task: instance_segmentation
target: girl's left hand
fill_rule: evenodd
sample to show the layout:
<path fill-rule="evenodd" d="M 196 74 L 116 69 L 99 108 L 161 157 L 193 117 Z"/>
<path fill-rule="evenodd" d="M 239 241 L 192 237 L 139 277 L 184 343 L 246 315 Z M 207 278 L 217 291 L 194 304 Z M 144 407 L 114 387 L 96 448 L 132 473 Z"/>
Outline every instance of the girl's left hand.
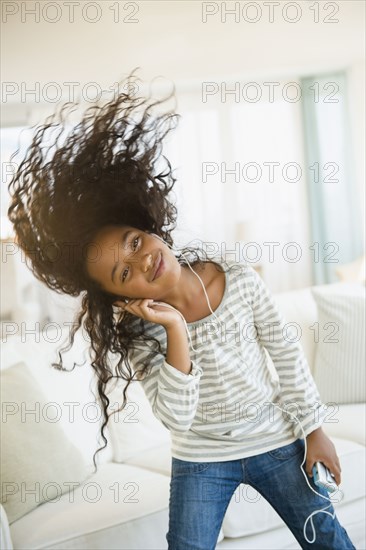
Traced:
<path fill-rule="evenodd" d="M 306 437 L 307 443 L 307 454 L 305 466 L 306 473 L 309 477 L 313 477 L 312 470 L 315 462 L 320 461 L 325 465 L 334 476 L 336 484 L 340 486 L 341 480 L 341 469 L 340 462 L 333 443 L 320 427 L 311 433 Z"/>

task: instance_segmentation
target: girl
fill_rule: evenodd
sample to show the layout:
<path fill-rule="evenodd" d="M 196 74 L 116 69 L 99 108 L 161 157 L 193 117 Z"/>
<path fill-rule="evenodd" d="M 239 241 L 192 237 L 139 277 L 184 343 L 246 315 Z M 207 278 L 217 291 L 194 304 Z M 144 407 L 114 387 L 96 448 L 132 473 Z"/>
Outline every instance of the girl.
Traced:
<path fill-rule="evenodd" d="M 8 213 L 14 227 L 18 244 L 29 257 L 33 274 L 50 288 L 74 296 L 82 295 L 81 309 L 70 335 L 69 349 L 82 322 L 90 339 L 104 421 L 100 430 L 105 444 L 94 455 L 108 444 L 104 432 L 108 419 L 108 383 L 117 376 L 126 380 L 122 408 L 126 405 L 128 385 L 140 380 L 156 417 L 172 432 L 172 470 L 167 539 L 169 550 L 214 550 L 225 511 L 238 484 L 249 483 L 275 508 L 303 548 L 338 549 L 355 548 L 338 520 L 326 492 L 313 484 L 312 467 L 319 460 L 331 471 L 339 485 L 341 467 L 333 444 L 323 431 L 324 410 L 301 347 L 290 338 L 283 338 L 285 323 L 267 287 L 246 261 L 237 263 L 210 256 L 198 248 L 174 249 L 172 235 L 178 211 L 168 197 L 176 181 L 170 163 L 162 154 L 162 142 L 179 117 L 172 112 L 156 114 L 161 102 L 122 92 L 102 107 L 92 106 L 60 145 L 58 140 L 64 129 L 62 115 L 55 149 L 48 159 L 42 147 L 49 129 L 55 127 L 53 115 L 37 132 L 8 188 L 13 198 Z M 270 354 L 279 378 L 270 377 L 265 350 Z M 126 79 L 126 89 L 136 91 L 136 78 L 133 73 Z M 112 365 L 110 352 L 120 357 L 116 365 Z M 307 529 L 310 517 L 316 532 Z M 325 513 L 312 514 L 327 504 Z M 68 104 L 60 111 L 63 116 Z"/>

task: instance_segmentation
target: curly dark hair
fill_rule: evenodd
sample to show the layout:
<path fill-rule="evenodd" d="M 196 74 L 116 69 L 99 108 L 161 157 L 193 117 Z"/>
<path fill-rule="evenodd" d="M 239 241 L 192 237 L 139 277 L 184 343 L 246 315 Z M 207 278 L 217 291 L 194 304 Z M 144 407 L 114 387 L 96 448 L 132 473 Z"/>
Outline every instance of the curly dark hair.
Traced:
<path fill-rule="evenodd" d="M 133 72 L 120 83 L 122 91 L 115 98 L 101 106 L 95 104 L 86 110 L 81 120 L 59 144 L 60 137 L 65 131 L 66 115 L 72 111 L 77 102 L 68 102 L 36 128 L 30 145 L 9 185 L 11 200 L 8 215 L 13 225 L 17 243 L 30 261 L 30 268 L 34 276 L 54 291 L 75 296 L 82 294 L 81 309 L 75 317 L 66 351 L 72 347 L 76 331 L 83 325 L 90 339 L 91 365 L 97 377 L 97 387 L 103 414 L 101 433 L 104 443 L 94 454 L 93 461 L 96 472 L 96 454 L 108 445 L 104 430 L 109 420 L 108 407 L 110 402 L 106 390 L 107 385 L 112 378 L 121 378 L 126 381 L 121 408 L 113 414 L 124 408 L 127 402 L 126 390 L 132 381 L 141 380 L 149 364 L 134 372 L 128 360 L 128 352 L 136 338 L 144 339 L 146 322 L 127 312 L 117 318 L 113 303 L 118 297 L 103 290 L 99 283 L 89 277 L 86 270 L 85 252 L 99 231 L 106 225 L 127 225 L 159 235 L 169 244 L 174 245 L 171 233 L 176 225 L 177 209 L 168 196 L 176 182 L 170 162 L 162 153 L 163 139 L 175 127 L 179 116 L 172 111 L 158 114 L 153 112 L 161 103 L 175 96 L 175 89 L 164 99 L 153 100 L 151 94 L 147 97 L 138 96 L 135 92 L 139 80 Z M 186 247 L 178 257 L 178 261 L 184 263 L 188 253 L 193 255 L 195 264 L 210 261 L 203 250 Z M 44 146 L 50 142 L 46 131 L 55 127 L 60 130 L 52 145 Z M 57 352 L 61 363 L 52 363 L 53 367 L 64 370 L 61 354 Z M 112 365 L 110 353 L 118 355 L 117 364 Z M 154 337 L 155 349 L 161 351 L 160 343 Z M 158 161 L 165 164 L 158 170 Z"/>

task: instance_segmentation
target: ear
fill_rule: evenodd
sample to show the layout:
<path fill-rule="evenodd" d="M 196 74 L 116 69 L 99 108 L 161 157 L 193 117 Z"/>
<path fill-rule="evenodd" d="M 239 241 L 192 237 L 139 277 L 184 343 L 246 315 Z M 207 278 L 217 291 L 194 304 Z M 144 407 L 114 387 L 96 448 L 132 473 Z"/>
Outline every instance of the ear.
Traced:
<path fill-rule="evenodd" d="M 149 234 L 155 237 L 164 243 L 165 243 L 165 240 L 163 238 L 156 234 L 151 232 L 149 232 Z"/>

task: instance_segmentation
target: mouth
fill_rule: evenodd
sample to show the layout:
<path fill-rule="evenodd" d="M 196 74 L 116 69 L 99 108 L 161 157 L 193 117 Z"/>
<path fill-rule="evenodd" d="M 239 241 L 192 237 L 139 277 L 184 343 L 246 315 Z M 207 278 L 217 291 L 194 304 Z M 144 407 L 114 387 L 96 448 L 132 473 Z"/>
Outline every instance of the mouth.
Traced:
<path fill-rule="evenodd" d="M 162 271 L 162 268 L 164 265 L 162 254 L 160 251 L 159 254 L 156 260 L 154 268 L 155 268 L 154 275 L 152 281 L 153 281 L 158 277 L 159 277 Z"/>

